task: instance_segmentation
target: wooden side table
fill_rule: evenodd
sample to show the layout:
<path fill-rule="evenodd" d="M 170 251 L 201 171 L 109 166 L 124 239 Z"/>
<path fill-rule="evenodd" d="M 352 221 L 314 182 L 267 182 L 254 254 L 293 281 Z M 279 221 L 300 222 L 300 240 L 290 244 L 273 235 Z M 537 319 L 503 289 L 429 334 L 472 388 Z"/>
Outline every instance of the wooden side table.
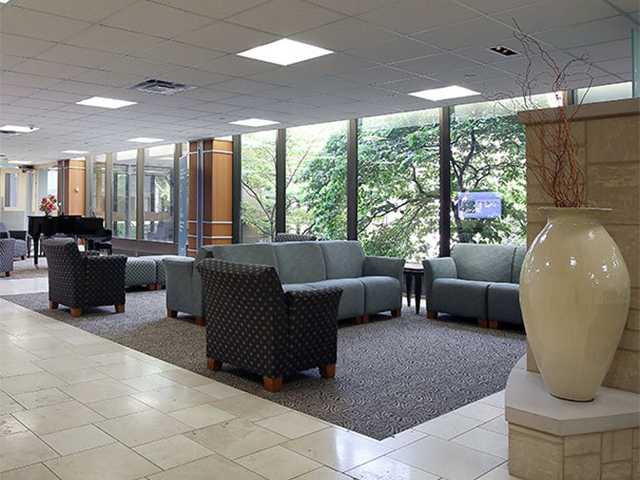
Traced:
<path fill-rule="evenodd" d="M 407 300 L 407 305 L 411 307 L 411 295 L 413 290 L 415 301 L 415 308 L 416 314 L 420 314 L 422 287 L 422 282 L 424 271 L 422 264 L 413 263 L 405 264 L 404 271 Z"/>

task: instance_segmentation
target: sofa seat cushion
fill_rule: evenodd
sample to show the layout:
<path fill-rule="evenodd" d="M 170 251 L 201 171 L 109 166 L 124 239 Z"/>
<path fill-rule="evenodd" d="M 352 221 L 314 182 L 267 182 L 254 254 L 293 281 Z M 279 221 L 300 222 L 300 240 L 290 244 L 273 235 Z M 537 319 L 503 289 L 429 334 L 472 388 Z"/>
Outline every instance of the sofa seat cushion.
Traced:
<path fill-rule="evenodd" d="M 429 310 L 436 312 L 447 313 L 458 316 L 485 319 L 487 318 L 487 290 L 490 284 L 489 282 L 465 280 L 445 278 L 438 278 L 433 283 L 431 295 L 429 299 Z"/>
<path fill-rule="evenodd" d="M 488 289 L 487 305 L 488 311 L 488 319 L 515 325 L 522 325 L 523 323 L 519 300 L 519 285 L 514 283 L 492 283 Z"/>
<path fill-rule="evenodd" d="M 314 290 L 313 284 L 297 283 L 291 283 L 287 284 L 282 284 L 282 287 L 284 292 L 304 291 Z"/>
<path fill-rule="evenodd" d="M 338 314 L 338 319 L 342 319 L 356 317 L 364 314 L 365 298 L 365 291 L 363 283 L 354 278 L 346 278 L 344 279 L 334 279 L 317 282 L 310 284 L 316 289 L 332 287 L 336 287 L 342 289 L 342 293 L 339 305 Z"/>
<path fill-rule="evenodd" d="M 151 285 L 157 283 L 156 263 L 154 260 L 146 257 L 128 257 L 126 262 L 125 277 L 125 287 Z"/>
<path fill-rule="evenodd" d="M 326 267 L 326 279 L 355 278 L 363 276 L 364 253 L 359 242 L 355 241 L 324 241 L 319 243 L 323 251 Z"/>
<path fill-rule="evenodd" d="M 314 282 L 326 280 L 326 271 L 325 262 L 322 250 L 316 242 L 286 242 L 273 245 L 278 264 L 278 273 L 282 283 L 301 283 Z"/>
<path fill-rule="evenodd" d="M 386 276 L 365 276 L 358 279 L 364 286 L 365 290 L 365 313 L 370 314 L 402 308 L 402 298 L 401 285 L 398 279 Z"/>

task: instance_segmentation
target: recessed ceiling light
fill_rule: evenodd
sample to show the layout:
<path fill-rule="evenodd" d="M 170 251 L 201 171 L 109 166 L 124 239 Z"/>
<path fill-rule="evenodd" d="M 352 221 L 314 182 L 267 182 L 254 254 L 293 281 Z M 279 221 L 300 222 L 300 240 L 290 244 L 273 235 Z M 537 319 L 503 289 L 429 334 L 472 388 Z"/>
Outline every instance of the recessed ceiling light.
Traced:
<path fill-rule="evenodd" d="M 21 165 L 29 165 L 32 163 L 28 161 L 12 160 L 11 160 L 7 162 L 8 164 Z"/>
<path fill-rule="evenodd" d="M 165 140 L 160 138 L 146 137 L 135 137 L 137 138 L 133 138 L 126 140 L 130 142 L 141 143 L 155 143 L 164 141 Z"/>
<path fill-rule="evenodd" d="M 334 53 L 333 51 L 289 39 L 283 39 L 256 47 L 237 54 L 244 57 L 285 66 L 326 55 Z"/>
<path fill-rule="evenodd" d="M 1 4 L 5 4 L 9 2 L 10 1 L 12 0 L 0 0 L 0 1 Z"/>
<path fill-rule="evenodd" d="M 90 151 L 78 150 L 66 150 L 64 151 L 61 152 L 63 153 L 74 155 L 77 155 L 88 154 L 89 152 Z"/>
<path fill-rule="evenodd" d="M 137 102 L 115 99 L 103 97 L 92 97 L 75 103 L 80 105 L 111 109 L 117 109 L 128 106 L 137 104 Z"/>
<path fill-rule="evenodd" d="M 36 131 L 41 129 L 32 125 L 27 126 L 19 125 L 4 125 L 0 128 L 0 132 L 5 133 L 31 133 Z"/>
<path fill-rule="evenodd" d="M 250 118 L 248 119 L 240 120 L 229 122 L 230 124 L 251 127 L 259 127 L 277 124 L 280 122 L 268 120 L 255 118 Z"/>
<path fill-rule="evenodd" d="M 409 93 L 409 95 L 418 97 L 433 101 L 437 101 L 480 95 L 480 93 L 466 88 L 453 85 L 455 86 L 450 86 L 441 88 L 431 89 Z"/>

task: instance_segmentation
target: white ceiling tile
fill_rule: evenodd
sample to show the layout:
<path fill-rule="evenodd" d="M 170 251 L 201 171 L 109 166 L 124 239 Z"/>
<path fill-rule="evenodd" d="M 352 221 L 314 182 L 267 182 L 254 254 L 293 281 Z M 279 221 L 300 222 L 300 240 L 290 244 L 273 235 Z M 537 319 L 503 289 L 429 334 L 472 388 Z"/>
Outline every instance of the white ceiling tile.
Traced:
<path fill-rule="evenodd" d="M 188 100 L 195 99 L 207 102 L 208 101 L 218 101 L 233 97 L 237 94 L 234 93 L 217 89 L 207 88 L 196 88 L 198 89 L 191 90 L 181 94 L 180 97 L 190 99 Z"/>
<path fill-rule="evenodd" d="M 274 86 L 263 82 L 259 82 L 247 79 L 233 79 L 215 85 L 215 88 L 217 88 L 231 92 L 247 94 L 256 94 L 262 91 L 267 90 Z"/>
<path fill-rule="evenodd" d="M 23 57 L 19 57 L 5 54 L 0 52 L 0 70 L 15 70 L 16 66 L 26 61 L 27 59 Z"/>
<path fill-rule="evenodd" d="M 223 103 L 236 108 L 243 107 L 261 107 L 268 104 L 274 103 L 274 98 L 268 98 L 261 96 L 242 94 L 224 100 Z M 262 92 L 259 93 L 262 95 Z"/>
<path fill-rule="evenodd" d="M 390 2 L 386 2 L 386 6 L 361 15 L 359 18 L 404 34 L 410 34 L 441 26 L 472 19 L 478 16 L 478 13 L 466 7 L 453 3 L 448 0 L 398 0 Z"/>
<path fill-rule="evenodd" d="M 146 0 L 142 0 L 123 9 L 106 19 L 102 23 L 110 26 L 166 38 L 171 38 L 181 33 L 197 29 L 213 22 L 212 19 Z"/>
<path fill-rule="evenodd" d="M 373 46 L 367 46 L 360 48 L 345 51 L 345 53 L 370 60 L 385 63 L 392 63 L 410 59 L 422 57 L 433 54 L 439 53 L 442 51 L 422 42 L 407 38 L 400 38 L 389 42 Z"/>
<path fill-rule="evenodd" d="M 280 68 L 276 65 L 230 54 L 213 60 L 202 67 L 205 70 L 222 74 L 236 76 L 248 76 L 277 69 Z"/>
<path fill-rule="evenodd" d="M 19 56 L 24 57 L 32 57 L 41 53 L 54 46 L 55 43 L 47 41 L 35 39 L 32 38 L 1 33 L 0 36 L 0 42 L 2 54 Z"/>
<path fill-rule="evenodd" d="M 537 3 L 541 3 L 541 0 L 454 0 L 459 4 L 467 6 L 486 14 L 491 14 L 510 9 L 518 8 Z"/>
<path fill-rule="evenodd" d="M 356 82 L 359 82 L 368 85 L 374 85 L 407 79 L 414 76 L 408 72 L 383 66 L 379 66 L 372 68 L 360 70 L 354 72 L 341 74 L 337 76 L 343 78 Z"/>
<path fill-rule="evenodd" d="M 517 23 L 523 32 L 534 33 L 551 29 L 613 16 L 620 13 L 602 0 L 546 0 L 525 7 L 508 10 L 492 16 L 511 26 Z"/>
<path fill-rule="evenodd" d="M 33 59 L 29 59 L 14 67 L 12 70 L 17 72 L 30 74 L 49 77 L 56 79 L 71 79 L 89 70 L 82 67 L 50 62 Z"/>
<path fill-rule="evenodd" d="M 513 31 L 502 23 L 487 17 L 481 17 L 472 20 L 434 29 L 413 35 L 414 38 L 447 50 L 453 50 L 476 45 L 489 45 L 507 36 L 512 35 Z"/>
<path fill-rule="evenodd" d="M 279 39 L 272 35 L 229 23 L 223 22 L 217 22 L 212 25 L 190 32 L 175 37 L 175 40 L 186 43 L 231 53 L 236 53 Z"/>
<path fill-rule="evenodd" d="M 271 0 L 273 1 L 255 7 L 228 18 L 228 21 L 278 35 L 287 35 L 315 28 L 340 19 L 342 15 L 314 5 L 298 0 Z"/>
<path fill-rule="evenodd" d="M 161 79 L 193 86 L 205 86 L 223 82 L 229 79 L 228 76 L 201 70 L 185 67 L 178 67 L 177 69 L 168 71 L 163 74 Z"/>
<path fill-rule="evenodd" d="M 0 85 L 2 85 L 3 91 L 7 84 L 36 88 L 48 88 L 53 86 L 59 84 L 62 80 L 53 78 L 9 71 L 0 71 Z"/>
<path fill-rule="evenodd" d="M 29 97 L 33 98 L 64 103 L 75 103 L 87 97 L 80 94 L 73 94 L 43 89 L 40 89 L 33 92 Z"/>
<path fill-rule="evenodd" d="M 412 79 L 402 80 L 397 82 L 389 83 L 379 86 L 391 92 L 402 93 L 404 94 L 417 91 L 445 86 L 445 84 L 441 81 L 429 78 L 410 78 Z"/>
<path fill-rule="evenodd" d="M 340 51 L 358 48 L 373 48 L 377 45 L 392 41 L 398 39 L 398 35 L 375 25 L 365 22 L 356 18 L 347 18 L 323 26 L 294 35 L 290 38 L 324 48 L 336 51 Z"/>
<path fill-rule="evenodd" d="M 101 25 L 95 25 L 82 32 L 67 39 L 66 43 L 81 47 L 123 54 L 138 55 L 153 48 L 161 43 L 161 39 L 142 34 L 127 31 Z"/>
<path fill-rule="evenodd" d="M 40 90 L 36 87 L 29 87 L 24 85 L 18 84 L 15 85 L 11 84 L 2 84 L 2 95 L 8 95 L 22 97 L 28 97 Z"/>
<path fill-rule="evenodd" d="M 165 41 L 148 51 L 142 53 L 144 58 L 165 63 L 196 68 L 201 68 L 207 66 L 215 59 L 225 55 L 225 52 L 213 50 L 185 44 L 173 41 Z"/>
<path fill-rule="evenodd" d="M 130 87 L 145 80 L 147 77 L 139 75 L 126 73 L 98 70 L 94 70 L 88 70 L 85 72 L 74 77 L 74 80 L 84 82 L 113 87 Z"/>
<path fill-rule="evenodd" d="M 394 67 L 418 74 L 429 76 L 431 74 L 435 75 L 439 72 L 451 69 L 458 69 L 470 67 L 477 65 L 477 63 L 465 58 L 449 53 L 445 54 L 438 54 L 396 63 L 393 64 Z"/>
<path fill-rule="evenodd" d="M 174 0 L 156 0 L 160 3 L 171 6 L 202 15 L 208 16 L 213 18 L 222 19 L 265 2 L 265 0 Z"/>
<path fill-rule="evenodd" d="M 95 22 L 100 20 L 139 0 L 116 0 L 100 1 L 78 0 L 13 0 L 12 4 L 30 9 L 71 18 Z"/>
<path fill-rule="evenodd" d="M 631 42 L 627 39 L 622 40 L 578 47 L 566 50 L 568 53 L 577 57 L 583 57 L 589 61 L 594 62 L 598 62 L 621 59 L 626 59 L 631 66 Z"/>
<path fill-rule="evenodd" d="M 560 49 L 568 49 L 588 45 L 625 39 L 630 39 L 632 29 L 633 25 L 626 16 L 621 15 L 616 17 L 571 26 L 537 33 L 534 35 L 539 39 Z"/>
<path fill-rule="evenodd" d="M 383 6 L 389 1 L 387 0 L 310 0 L 310 2 L 323 7 L 349 15 L 356 15 L 364 13 Z"/>
<path fill-rule="evenodd" d="M 640 2 L 637 0 L 610 0 L 615 6 L 626 12 L 633 13 L 640 12 Z"/>
<path fill-rule="evenodd" d="M 614 60 L 602 61 L 596 63 L 597 67 L 605 71 L 618 75 L 622 75 L 626 78 L 631 78 L 632 68 L 632 62 L 630 57 L 628 58 L 623 58 Z"/>
<path fill-rule="evenodd" d="M 301 63 L 297 66 L 300 72 L 305 72 L 308 74 L 323 75 L 327 75 L 354 72 L 364 68 L 370 68 L 376 66 L 375 63 L 364 59 L 341 53 L 328 55 L 314 59 Z"/>
<path fill-rule="evenodd" d="M 59 44 L 37 56 L 37 58 L 47 61 L 73 65 L 98 68 L 112 61 L 121 59 L 122 56 L 102 51 L 77 47 L 68 45 Z"/>
<path fill-rule="evenodd" d="M 523 50 L 522 44 L 515 38 L 512 36 L 494 42 L 489 44 L 485 44 L 479 43 L 471 47 L 459 49 L 452 52 L 455 54 L 481 63 L 490 64 L 502 61 L 509 58 L 490 50 L 490 47 L 497 46 L 502 46 L 510 48 L 519 54 L 522 54 Z M 550 46 L 548 46 L 550 50 L 554 49 Z"/>
<path fill-rule="evenodd" d="M 9 5 L 2 8 L 2 29 L 3 33 L 20 35 L 51 41 L 62 41 L 79 32 L 87 28 L 90 24 L 87 22 L 46 14 Z"/>
<path fill-rule="evenodd" d="M 36 108 L 44 110 L 52 110 L 60 108 L 64 106 L 64 103 L 49 101 L 40 99 L 30 98 L 25 98 L 20 101 L 20 107 L 32 108 Z"/>

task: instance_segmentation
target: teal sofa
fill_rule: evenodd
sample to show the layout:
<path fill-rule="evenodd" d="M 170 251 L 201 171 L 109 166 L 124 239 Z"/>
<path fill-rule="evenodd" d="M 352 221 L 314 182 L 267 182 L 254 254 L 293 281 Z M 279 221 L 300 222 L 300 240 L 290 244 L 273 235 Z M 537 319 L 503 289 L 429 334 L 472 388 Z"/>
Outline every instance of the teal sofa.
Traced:
<path fill-rule="evenodd" d="M 435 319 L 439 313 L 447 313 L 455 316 L 476 318 L 482 326 L 496 327 L 501 323 L 516 325 L 523 325 L 519 302 L 519 279 L 526 248 L 522 246 L 504 245 L 458 244 L 453 249 L 450 257 L 431 258 L 423 262 L 427 303 L 427 318 Z"/>
<path fill-rule="evenodd" d="M 166 273 L 167 301 L 168 316 L 176 318 L 178 311 L 195 316 L 198 324 L 203 317 L 201 279 L 196 266 L 203 258 L 214 258 L 234 263 L 267 265 L 275 268 L 283 285 L 284 291 L 310 290 L 328 287 L 339 287 L 342 291 L 338 312 L 338 319 L 355 318 L 358 323 L 367 322 L 370 314 L 388 311 L 394 316 L 399 316 L 402 304 L 401 279 L 404 266 L 404 259 L 370 256 L 365 255 L 358 241 L 306 241 L 296 242 L 220 245 L 203 247 L 196 258 L 170 257 L 163 260 Z"/>

